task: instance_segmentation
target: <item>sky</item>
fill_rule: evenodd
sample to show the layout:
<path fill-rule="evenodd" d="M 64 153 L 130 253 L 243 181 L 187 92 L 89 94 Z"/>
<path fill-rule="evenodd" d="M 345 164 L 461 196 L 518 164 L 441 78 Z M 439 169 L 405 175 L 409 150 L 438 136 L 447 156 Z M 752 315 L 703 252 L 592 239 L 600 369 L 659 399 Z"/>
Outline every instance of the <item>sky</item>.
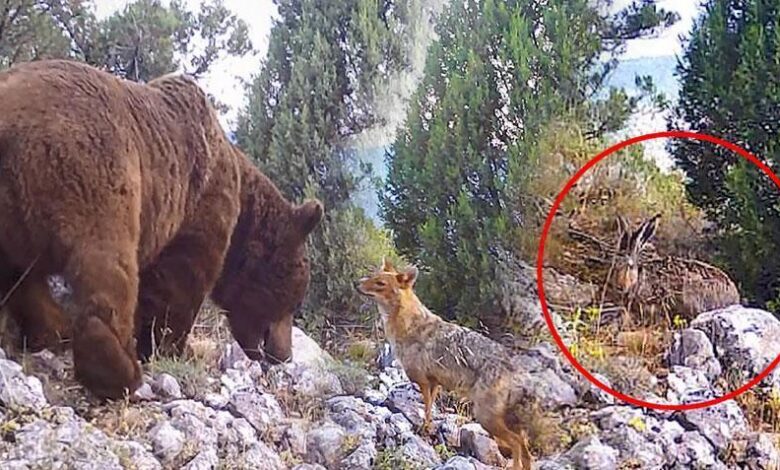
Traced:
<path fill-rule="evenodd" d="M 244 103 L 245 91 L 243 83 L 249 80 L 260 68 L 261 62 L 268 48 L 268 39 L 276 9 L 271 0 L 223 0 L 226 7 L 235 13 L 238 17 L 246 22 L 249 28 L 250 38 L 256 51 L 255 55 L 238 58 L 223 59 L 213 65 L 208 75 L 200 82 L 212 94 L 231 108 L 230 112 L 222 118 L 223 125 L 233 129 L 236 116 Z M 128 4 L 131 0 L 94 0 L 98 18 L 104 18 L 116 12 Z M 186 4 L 196 12 L 202 0 L 185 0 Z"/>
<path fill-rule="evenodd" d="M 258 71 L 268 46 L 268 37 L 276 10 L 271 0 L 224 0 L 225 5 L 247 23 L 250 31 L 250 37 L 256 50 L 256 54 L 250 57 L 224 59 L 215 64 L 209 74 L 203 79 L 202 84 L 206 89 L 230 107 L 231 111 L 222 118 L 223 124 L 230 128 L 234 127 L 236 115 L 244 103 L 245 90 L 243 83 L 251 79 L 252 75 Z M 680 21 L 657 37 L 630 41 L 622 58 L 627 60 L 649 57 L 670 56 L 681 53 L 682 47 L 679 36 L 689 32 L 698 9 L 699 0 L 661 0 L 657 3 L 662 7 L 679 13 L 681 17 Z M 103 18 L 124 7 L 131 0 L 95 0 L 98 17 Z M 660 125 L 659 117 L 640 120 L 651 127 Z M 631 0 L 615 0 L 614 9 L 620 8 L 630 3 Z M 184 0 L 193 9 L 197 9 L 201 0 Z M 646 125 L 640 123 L 640 128 Z"/>
<path fill-rule="evenodd" d="M 656 3 L 661 7 L 676 12 L 681 16 L 679 21 L 656 37 L 646 38 L 629 41 L 625 52 L 621 58 L 624 62 L 619 68 L 623 69 L 622 81 L 633 79 L 633 73 L 650 74 L 660 91 L 664 92 L 669 99 L 675 99 L 680 85 L 674 76 L 675 58 L 682 55 L 684 43 L 680 38 L 689 35 L 694 22 L 701 10 L 701 0 L 661 0 Z M 649 106 L 642 106 L 629 119 L 623 129 L 610 137 L 617 141 L 649 133 L 667 130 L 667 114 Z M 669 139 L 655 139 L 643 143 L 645 155 L 649 157 L 664 171 L 673 170 L 673 161 L 666 148 Z M 619 8 L 629 4 L 631 0 L 617 0 L 614 7 Z"/>

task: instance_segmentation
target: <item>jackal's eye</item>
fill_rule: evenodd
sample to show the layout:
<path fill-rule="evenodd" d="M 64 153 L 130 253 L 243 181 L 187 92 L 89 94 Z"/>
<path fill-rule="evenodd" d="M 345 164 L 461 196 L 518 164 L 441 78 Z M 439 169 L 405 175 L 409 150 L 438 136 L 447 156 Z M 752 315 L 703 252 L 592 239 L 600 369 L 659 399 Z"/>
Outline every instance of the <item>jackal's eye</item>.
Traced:
<path fill-rule="evenodd" d="M 378 287 L 382 287 L 386 286 L 386 283 L 383 281 L 377 281 L 376 283 Z"/>

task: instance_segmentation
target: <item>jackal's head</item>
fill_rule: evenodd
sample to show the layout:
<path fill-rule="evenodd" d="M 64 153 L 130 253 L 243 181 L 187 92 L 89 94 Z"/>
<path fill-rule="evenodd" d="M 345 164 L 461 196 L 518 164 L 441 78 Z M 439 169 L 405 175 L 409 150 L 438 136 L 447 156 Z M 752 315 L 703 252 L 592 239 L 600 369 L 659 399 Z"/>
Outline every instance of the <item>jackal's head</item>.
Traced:
<path fill-rule="evenodd" d="M 413 266 L 403 270 L 401 272 L 397 271 L 390 261 L 385 258 L 380 269 L 370 276 L 364 277 L 355 282 L 355 286 L 358 292 L 366 296 L 371 297 L 378 303 L 385 307 L 391 307 L 398 304 L 403 295 L 411 291 L 417 278 L 418 269 Z"/>

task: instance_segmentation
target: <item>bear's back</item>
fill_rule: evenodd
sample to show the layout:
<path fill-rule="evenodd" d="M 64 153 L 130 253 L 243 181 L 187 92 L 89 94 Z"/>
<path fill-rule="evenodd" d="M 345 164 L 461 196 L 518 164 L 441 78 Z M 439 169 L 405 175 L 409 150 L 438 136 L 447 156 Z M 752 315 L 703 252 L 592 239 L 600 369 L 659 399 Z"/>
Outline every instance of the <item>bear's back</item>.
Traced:
<path fill-rule="evenodd" d="M 132 83 L 86 65 L 71 61 L 53 60 L 24 63 L 0 74 L 0 196 L 8 195 L 6 206 L 13 205 L 30 215 L 30 224 L 58 222 L 67 223 L 68 210 L 55 200 L 25 208 L 31 201 L 12 199 L 21 194 L 46 194 L 53 178 L 62 178 L 105 186 L 109 180 L 112 188 L 94 188 L 95 200 L 90 199 L 88 190 L 80 210 L 89 211 L 89 206 L 101 204 L 100 196 L 105 190 L 138 195 L 140 224 L 139 261 L 143 264 L 157 255 L 189 218 L 195 217 L 200 197 L 216 172 L 221 176 L 235 164 L 217 117 L 204 92 L 190 79 L 174 76 L 166 76 L 146 84 Z M 0 218 L 9 208 L 0 203 Z M 29 233 L 47 227 L 28 227 Z M 112 179 L 102 178 L 111 173 Z"/>

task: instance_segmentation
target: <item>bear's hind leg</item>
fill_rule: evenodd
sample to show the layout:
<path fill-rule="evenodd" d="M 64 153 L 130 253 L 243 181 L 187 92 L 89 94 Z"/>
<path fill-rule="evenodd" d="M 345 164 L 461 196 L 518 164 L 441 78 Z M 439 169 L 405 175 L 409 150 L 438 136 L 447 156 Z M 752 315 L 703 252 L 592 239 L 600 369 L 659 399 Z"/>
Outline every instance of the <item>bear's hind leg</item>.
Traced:
<path fill-rule="evenodd" d="M 76 378 L 92 392 L 102 398 L 120 399 L 125 393 L 131 393 L 141 384 L 141 369 L 136 357 L 133 318 L 138 290 L 138 274 L 136 256 L 132 244 L 126 244 L 127 249 L 123 251 L 121 245 L 101 248 L 100 244 L 83 243 L 79 249 L 73 251 L 64 274 L 73 289 L 75 305 L 78 315 L 74 322 L 72 343 Z"/>
<path fill-rule="evenodd" d="M 68 339 L 69 327 L 67 318 L 60 307 L 53 299 L 44 275 L 31 266 L 24 270 L 17 269 L 0 259 L 0 306 L 5 306 L 19 326 L 21 331 L 20 343 L 23 349 L 35 352 L 46 348 L 55 350 Z"/>
<path fill-rule="evenodd" d="M 69 340 L 69 328 L 68 319 L 58 304 L 52 299 L 45 276 L 36 276 L 23 281 L 9 299 L 8 306 L 11 313 L 20 325 L 25 348 L 34 352 L 46 349 L 56 350 Z"/>

